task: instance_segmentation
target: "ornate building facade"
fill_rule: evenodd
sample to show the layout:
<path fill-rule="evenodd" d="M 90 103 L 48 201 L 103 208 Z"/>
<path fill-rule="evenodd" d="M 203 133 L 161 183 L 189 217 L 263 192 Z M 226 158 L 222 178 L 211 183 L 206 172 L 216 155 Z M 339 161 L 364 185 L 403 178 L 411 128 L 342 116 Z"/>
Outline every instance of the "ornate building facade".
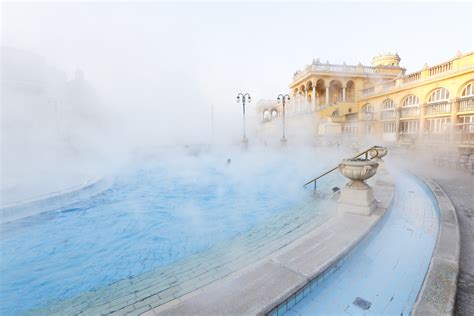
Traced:
<path fill-rule="evenodd" d="M 396 54 L 385 54 L 374 57 L 371 66 L 322 63 L 318 60 L 296 72 L 290 85 L 292 100 L 285 111 L 289 116 L 314 115 L 318 135 L 349 135 L 356 138 L 369 135 L 380 141 L 401 145 L 420 145 L 435 146 L 441 143 L 455 144 L 459 147 L 474 150 L 474 51 L 466 54 L 458 53 L 456 57 L 445 62 L 410 73 L 400 66 L 400 57 Z M 266 107 L 272 108 L 267 100 Z"/>

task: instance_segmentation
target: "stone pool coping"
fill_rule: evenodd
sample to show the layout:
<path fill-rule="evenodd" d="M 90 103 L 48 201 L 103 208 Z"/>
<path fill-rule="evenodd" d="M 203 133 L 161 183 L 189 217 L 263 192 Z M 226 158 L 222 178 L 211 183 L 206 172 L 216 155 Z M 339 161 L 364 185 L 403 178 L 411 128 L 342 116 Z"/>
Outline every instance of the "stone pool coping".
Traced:
<path fill-rule="evenodd" d="M 97 177 L 85 181 L 80 184 L 52 192 L 1 205 L 0 206 L 0 223 L 4 223 L 13 221 L 46 212 L 65 206 L 64 200 L 68 200 L 67 205 L 70 205 L 83 199 L 88 198 L 103 191 L 105 186 L 107 185 L 105 179 Z M 85 192 L 90 190 L 93 192 Z"/>
<path fill-rule="evenodd" d="M 432 192 L 436 199 L 439 209 L 439 227 L 437 240 L 428 271 L 425 277 L 422 287 L 410 315 L 453 315 L 457 288 L 457 282 L 459 271 L 460 245 L 460 233 L 459 224 L 455 208 L 447 195 L 437 183 L 432 180 L 419 176 Z"/>
<path fill-rule="evenodd" d="M 353 214 L 339 214 L 311 232 L 279 250 L 263 258 L 251 265 L 237 271 L 213 283 L 144 313 L 141 315 L 184 315 L 188 314 L 199 315 L 248 315 L 252 314 L 261 315 L 274 312 L 278 309 L 286 308 L 290 301 L 304 295 L 314 279 L 331 273 L 331 269 L 353 249 L 375 226 L 383 217 L 393 199 L 395 188 L 393 180 L 386 171 L 377 175 L 377 183 L 374 189 L 375 196 L 379 201 L 378 209 L 370 216 L 364 216 Z"/>

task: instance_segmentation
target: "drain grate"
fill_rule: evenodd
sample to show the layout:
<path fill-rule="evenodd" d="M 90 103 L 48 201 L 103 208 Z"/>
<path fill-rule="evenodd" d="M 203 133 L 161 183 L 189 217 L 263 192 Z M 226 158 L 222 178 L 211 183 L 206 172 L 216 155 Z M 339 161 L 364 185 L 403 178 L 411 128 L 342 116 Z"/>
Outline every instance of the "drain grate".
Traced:
<path fill-rule="evenodd" d="M 358 297 L 356 297 L 355 302 L 354 300 L 353 304 L 364 310 L 368 310 L 371 306 L 371 302 L 368 301 L 362 298 Z"/>

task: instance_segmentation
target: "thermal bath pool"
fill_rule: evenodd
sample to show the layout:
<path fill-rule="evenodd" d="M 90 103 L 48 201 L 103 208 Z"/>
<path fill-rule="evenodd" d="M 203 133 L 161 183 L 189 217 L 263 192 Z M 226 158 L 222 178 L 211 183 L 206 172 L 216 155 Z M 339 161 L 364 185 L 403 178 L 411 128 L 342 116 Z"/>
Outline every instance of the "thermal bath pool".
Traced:
<path fill-rule="evenodd" d="M 107 190 L 92 198 L 60 209 L 1 225 L 0 314 L 5 315 L 21 313 L 32 310 L 47 314 L 64 311 L 64 308 L 76 308 L 73 313 L 96 307 L 93 303 L 114 301 L 114 295 L 121 289 L 119 298 L 126 296 L 121 284 L 143 279 L 153 274 L 163 275 L 165 270 L 195 256 L 221 257 L 219 250 L 236 262 L 234 270 L 254 259 L 236 260 L 228 252 L 237 254 L 260 241 L 258 253 L 262 255 L 279 247 L 281 242 L 289 242 L 330 217 L 324 201 L 316 201 L 311 191 L 300 186 L 308 177 L 308 170 L 316 170 L 311 159 L 297 163 L 268 154 L 265 160 L 237 154 L 228 166 L 225 155 L 207 155 L 196 157 L 182 155 L 177 159 L 171 156 L 160 157 L 160 162 L 141 164 L 140 168 L 128 167 L 113 178 L 113 183 Z M 333 177 L 320 185 L 329 187 L 336 181 Z M 311 210 L 304 207 L 312 203 Z M 233 269 L 226 267 L 227 274 Z M 214 273 L 217 279 L 222 274 Z"/>

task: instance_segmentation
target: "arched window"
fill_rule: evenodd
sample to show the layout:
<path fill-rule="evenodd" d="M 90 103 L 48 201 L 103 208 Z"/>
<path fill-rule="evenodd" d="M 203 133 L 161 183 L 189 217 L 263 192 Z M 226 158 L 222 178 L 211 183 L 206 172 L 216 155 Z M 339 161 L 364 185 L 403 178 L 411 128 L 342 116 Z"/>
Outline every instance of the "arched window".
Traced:
<path fill-rule="evenodd" d="M 449 91 L 445 88 L 438 88 L 432 92 L 429 98 L 428 103 L 433 103 L 438 102 L 445 101 L 449 99 Z"/>
<path fill-rule="evenodd" d="M 387 99 L 383 102 L 382 107 L 382 108 L 384 111 L 393 110 L 395 109 L 395 105 L 392 99 Z"/>
<path fill-rule="evenodd" d="M 467 84 L 462 91 L 461 96 L 461 98 L 466 98 L 473 97 L 474 95 L 474 82 L 471 82 Z"/>
<path fill-rule="evenodd" d="M 367 113 L 373 113 L 374 111 L 374 107 L 370 104 L 365 104 L 362 109 L 362 112 Z"/>
<path fill-rule="evenodd" d="M 419 98 L 417 96 L 413 95 L 408 95 L 404 100 L 402 104 L 402 107 L 414 107 L 419 105 Z"/>

